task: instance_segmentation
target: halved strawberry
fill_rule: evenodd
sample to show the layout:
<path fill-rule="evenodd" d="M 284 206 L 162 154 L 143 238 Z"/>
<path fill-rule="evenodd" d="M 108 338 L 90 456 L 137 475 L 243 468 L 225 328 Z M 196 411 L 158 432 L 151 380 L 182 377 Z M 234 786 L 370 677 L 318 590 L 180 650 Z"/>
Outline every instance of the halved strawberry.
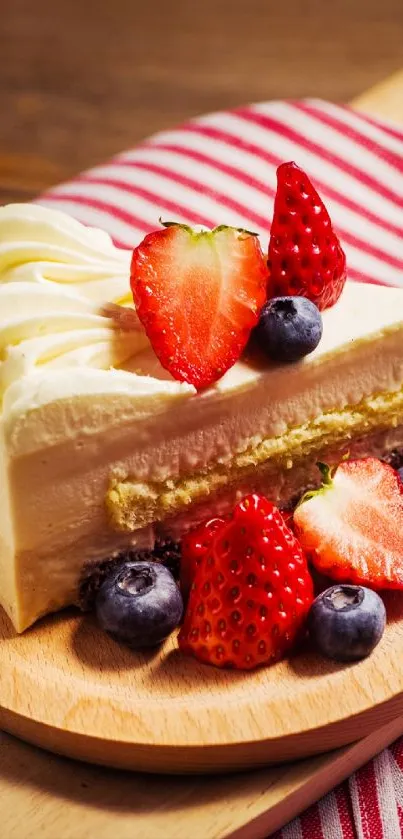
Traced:
<path fill-rule="evenodd" d="M 263 496 L 255 494 L 246 497 L 236 505 L 231 517 L 210 533 L 208 550 L 204 552 L 192 584 L 184 622 L 179 634 L 179 646 L 182 651 L 193 655 L 202 661 L 221 667 L 234 667 L 238 669 L 249 669 L 278 660 L 290 649 L 304 629 L 306 617 L 313 600 L 313 585 L 301 547 L 276 507 Z"/>
<path fill-rule="evenodd" d="M 222 376 L 239 358 L 248 340 L 251 331 L 258 321 L 261 308 L 265 302 L 268 271 L 257 237 L 246 231 L 222 226 L 210 231 L 197 232 L 185 225 L 169 224 L 162 229 L 149 234 L 134 251 L 131 266 L 131 286 L 137 312 L 155 352 L 161 363 L 175 378 L 192 384 L 198 389 L 206 387 Z"/>
<path fill-rule="evenodd" d="M 308 494 L 294 512 L 294 522 L 299 540 L 317 569 L 331 579 L 365 585 L 377 589 L 390 588 L 403 589 L 403 485 L 396 471 L 388 465 L 375 458 L 370 457 L 360 460 L 352 460 L 341 463 L 332 477 L 328 468 L 320 464 L 324 480 L 322 489 Z"/>
<path fill-rule="evenodd" d="M 277 170 L 277 190 L 275 200 L 269 247 L 269 258 L 270 274 L 269 297 L 296 295 L 308 297 L 321 310 L 334 305 L 342 292 L 346 279 L 346 259 L 338 238 L 332 228 L 330 217 L 321 199 L 306 174 L 293 161 L 279 166 Z"/>

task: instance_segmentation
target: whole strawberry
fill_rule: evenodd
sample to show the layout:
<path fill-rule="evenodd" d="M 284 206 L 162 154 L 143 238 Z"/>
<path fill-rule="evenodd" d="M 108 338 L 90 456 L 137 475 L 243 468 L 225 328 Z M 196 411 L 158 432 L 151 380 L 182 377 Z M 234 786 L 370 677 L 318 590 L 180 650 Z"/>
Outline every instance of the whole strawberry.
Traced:
<path fill-rule="evenodd" d="M 183 597 L 187 597 L 189 593 L 191 585 L 196 575 L 197 570 L 210 548 L 214 537 L 217 532 L 222 529 L 225 523 L 224 519 L 216 517 L 209 520 L 185 534 L 182 539 L 181 548 L 180 579 L 180 585 Z"/>
<path fill-rule="evenodd" d="M 254 494 L 246 497 L 236 506 L 230 519 L 213 535 L 209 549 L 202 559 L 192 585 L 186 614 L 179 636 L 179 646 L 182 651 L 193 655 L 200 660 L 221 667 L 231 667 L 248 670 L 280 659 L 291 647 L 304 628 L 306 618 L 313 599 L 313 585 L 301 547 L 285 523 L 279 511 L 264 497 Z"/>
<path fill-rule="evenodd" d="M 323 477 L 323 485 L 320 490 L 308 493 L 294 512 L 294 523 L 299 540 L 309 555 L 316 569 L 333 580 L 361 584 L 376 589 L 390 588 L 403 589 L 403 486 L 398 474 L 392 467 L 372 457 L 359 460 L 352 460 L 341 463 L 333 475 L 325 464 L 319 464 Z"/>
<path fill-rule="evenodd" d="M 155 353 L 163 366 L 175 378 L 193 385 L 198 389 L 205 388 L 222 376 L 239 358 L 258 319 L 266 297 L 268 270 L 257 236 L 246 231 L 223 226 L 210 230 L 195 231 L 186 225 L 168 223 L 164 228 L 147 235 L 140 245 L 134 250 L 131 265 L 131 287 L 138 316 L 144 327 Z"/>
<path fill-rule="evenodd" d="M 346 259 L 338 238 L 332 228 L 330 217 L 323 203 L 308 177 L 294 162 L 287 162 L 277 168 L 277 190 L 275 200 L 269 247 L 269 265 L 270 271 L 269 298 L 289 295 L 307 297 L 321 310 L 334 305 L 339 298 L 346 280 Z"/>

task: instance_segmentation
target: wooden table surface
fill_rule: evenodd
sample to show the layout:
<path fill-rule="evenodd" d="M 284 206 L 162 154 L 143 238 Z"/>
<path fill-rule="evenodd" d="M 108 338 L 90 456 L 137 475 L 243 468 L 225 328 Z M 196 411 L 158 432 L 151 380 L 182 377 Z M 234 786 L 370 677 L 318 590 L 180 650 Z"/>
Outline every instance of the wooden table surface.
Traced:
<path fill-rule="evenodd" d="M 272 97 L 317 96 L 345 102 L 399 68 L 403 62 L 403 0 L 289 0 L 285 3 L 275 0 L 152 0 L 0 0 L 0 202 L 26 200 L 50 184 L 60 181 L 155 132 L 199 113 Z"/>

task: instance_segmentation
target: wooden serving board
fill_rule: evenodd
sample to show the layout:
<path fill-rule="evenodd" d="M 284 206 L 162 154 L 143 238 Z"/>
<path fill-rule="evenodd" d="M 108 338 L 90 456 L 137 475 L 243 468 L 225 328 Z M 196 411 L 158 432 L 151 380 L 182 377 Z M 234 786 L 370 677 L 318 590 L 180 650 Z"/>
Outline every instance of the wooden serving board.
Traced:
<path fill-rule="evenodd" d="M 403 659 L 403 596 L 391 595 L 388 606 L 389 620 L 383 639 L 370 657 L 351 666 L 339 665 L 313 653 L 298 654 L 273 666 L 248 673 L 220 670 L 199 663 L 179 653 L 174 636 L 160 650 L 139 655 L 113 641 L 98 628 L 92 615 L 82 616 L 64 613 L 46 620 L 22 636 L 16 636 L 4 614 L 0 618 L 0 706 L 0 727 L 29 741 L 69 756 L 115 767 L 156 772 L 219 772 L 292 760 L 336 748 L 369 734 L 403 713 L 403 668 L 395 667 L 395 662 Z"/>
<path fill-rule="evenodd" d="M 40 752 L 5 735 L 1 735 L 0 790 L 2 794 L 2 837 L 17 837 L 22 818 L 30 819 L 24 837 L 40 835 L 47 839 L 55 835 L 88 837 L 133 836 L 133 814 L 138 835 L 145 839 L 193 837 L 263 837 L 296 814 L 403 732 L 403 673 L 394 673 L 394 662 L 400 661 L 403 644 L 402 601 L 393 594 L 389 600 L 389 626 L 381 645 L 369 660 L 345 669 L 325 662 L 310 654 L 255 674 L 220 673 L 182 660 L 170 645 L 158 656 L 133 657 L 99 632 L 90 618 L 63 615 L 47 621 L 22 637 L 16 637 L 5 617 L 0 619 L 0 725 L 5 729 L 49 749 L 96 762 L 170 772 L 229 769 L 309 754 L 367 735 L 358 743 L 301 763 L 244 774 L 210 779 L 144 777 L 76 764 Z M 403 121 L 403 72 L 356 101 L 357 108 Z"/>

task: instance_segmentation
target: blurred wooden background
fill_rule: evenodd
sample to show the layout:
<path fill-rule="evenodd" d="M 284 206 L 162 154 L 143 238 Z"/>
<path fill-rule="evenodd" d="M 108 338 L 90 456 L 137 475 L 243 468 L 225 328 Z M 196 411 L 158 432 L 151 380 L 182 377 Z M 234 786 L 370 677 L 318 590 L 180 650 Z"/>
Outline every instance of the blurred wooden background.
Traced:
<path fill-rule="evenodd" d="M 282 97 L 318 96 L 345 102 L 403 65 L 403 0 L 208 0 L 0 0 L 0 201 L 26 200 L 50 184 L 62 180 L 157 131 L 208 110 L 228 107 L 254 100 Z"/>

